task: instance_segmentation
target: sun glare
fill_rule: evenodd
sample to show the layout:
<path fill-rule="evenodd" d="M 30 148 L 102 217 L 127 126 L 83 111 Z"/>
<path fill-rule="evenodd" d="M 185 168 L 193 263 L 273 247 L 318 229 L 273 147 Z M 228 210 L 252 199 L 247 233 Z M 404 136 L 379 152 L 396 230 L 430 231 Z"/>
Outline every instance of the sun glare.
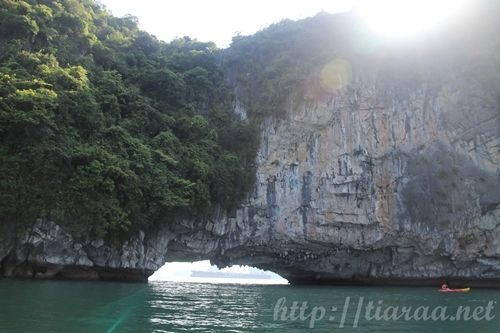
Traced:
<path fill-rule="evenodd" d="M 370 28 L 375 32 L 386 37 L 403 37 L 414 36 L 429 30 L 435 27 L 459 11 L 463 6 L 466 0 L 361 0 L 358 4 L 357 9 Z"/>

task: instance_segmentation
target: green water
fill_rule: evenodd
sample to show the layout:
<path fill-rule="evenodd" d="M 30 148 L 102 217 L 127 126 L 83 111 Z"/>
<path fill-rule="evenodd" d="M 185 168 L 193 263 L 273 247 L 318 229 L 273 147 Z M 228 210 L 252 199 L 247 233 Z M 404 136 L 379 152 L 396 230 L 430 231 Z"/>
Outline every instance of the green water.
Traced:
<path fill-rule="evenodd" d="M 327 286 L 310 287 L 281 285 L 275 286 L 224 285 L 169 282 L 157 282 L 146 284 L 0 280 L 0 332 L 105 332 L 288 332 L 422 332 L 500 332 L 500 296 L 500 290 L 473 290 L 466 294 L 440 294 L 435 289 L 426 288 L 331 287 Z M 486 308 L 488 302 L 495 302 L 488 318 L 484 318 L 464 320 L 425 320 L 418 318 L 392 320 L 366 318 L 365 305 L 370 301 L 381 302 L 380 314 L 405 306 L 415 308 L 419 306 L 431 307 L 446 306 L 449 313 L 455 313 L 459 306 L 470 307 L 471 311 L 478 307 Z M 307 302 L 303 320 L 297 317 L 300 311 L 296 311 L 294 320 L 289 318 L 290 308 L 295 300 L 300 307 Z M 314 316 L 319 318 L 322 307 L 327 312 L 311 326 L 312 311 L 316 308 Z M 288 310 L 283 313 L 283 307 L 277 309 L 276 304 L 281 298 Z M 363 297 L 358 318 L 356 314 L 361 297 Z"/>

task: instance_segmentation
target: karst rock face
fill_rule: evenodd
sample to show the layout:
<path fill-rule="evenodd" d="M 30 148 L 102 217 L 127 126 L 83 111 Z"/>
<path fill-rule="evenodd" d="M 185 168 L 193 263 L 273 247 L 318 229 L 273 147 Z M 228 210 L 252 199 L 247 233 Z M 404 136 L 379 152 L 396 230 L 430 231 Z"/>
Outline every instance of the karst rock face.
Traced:
<path fill-rule="evenodd" d="M 430 284 L 445 278 L 452 281 L 466 281 L 471 285 L 500 285 L 500 80 L 496 73 L 488 85 L 469 74 L 451 70 L 436 73 L 425 63 L 431 58 L 407 57 L 402 53 L 381 61 L 373 56 L 353 57 L 345 56 L 342 61 L 349 66 L 349 78 L 340 86 L 317 94 L 314 88 L 322 84 L 305 80 L 305 94 L 285 105 L 281 117 L 269 116 L 262 121 L 254 189 L 238 209 L 232 212 L 215 211 L 210 218 L 194 220 L 180 217 L 170 225 L 132 235 L 126 240 L 105 241 L 101 239 L 75 238 L 52 221 L 39 220 L 28 230 L 15 230 L 4 225 L 0 237 L 0 259 L 3 275 L 44 278 L 144 280 L 166 262 L 209 259 L 220 266 L 244 264 L 271 270 L 296 283 L 340 283 L 344 282 Z M 242 118 L 246 118 L 247 106 L 236 94 L 235 112 Z M 419 79 L 407 75 L 410 67 Z"/>

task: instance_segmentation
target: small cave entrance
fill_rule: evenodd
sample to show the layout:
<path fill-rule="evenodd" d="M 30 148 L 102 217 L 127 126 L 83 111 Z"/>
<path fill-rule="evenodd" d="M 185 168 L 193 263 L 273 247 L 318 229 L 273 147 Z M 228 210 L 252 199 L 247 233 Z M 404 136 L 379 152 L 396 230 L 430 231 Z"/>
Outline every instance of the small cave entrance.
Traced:
<path fill-rule="evenodd" d="M 249 266 L 239 266 L 237 265 L 221 269 L 219 269 L 215 266 L 211 265 L 209 260 L 190 262 L 171 262 L 165 264 L 147 279 L 151 281 L 198 282 L 199 283 L 226 283 L 249 284 L 288 284 L 288 281 L 277 274 L 270 271 L 266 271 Z"/>

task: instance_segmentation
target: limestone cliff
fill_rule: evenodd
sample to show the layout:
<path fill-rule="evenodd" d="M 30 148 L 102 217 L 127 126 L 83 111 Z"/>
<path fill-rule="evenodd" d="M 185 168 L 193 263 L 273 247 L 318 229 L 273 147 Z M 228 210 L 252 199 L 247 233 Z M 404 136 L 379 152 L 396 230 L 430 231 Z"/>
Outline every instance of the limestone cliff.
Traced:
<path fill-rule="evenodd" d="M 348 67 L 349 79 L 341 86 L 316 92 L 315 74 L 303 82 L 304 94 L 283 105 L 283 117 L 267 116 L 262 123 L 260 148 L 256 157 L 257 169 L 255 189 L 235 212 L 218 211 L 204 221 L 181 218 L 174 224 L 146 232 L 140 232 L 126 240 L 110 242 L 98 239 L 76 239 L 53 222 L 40 220 L 29 231 L 5 230 L 0 234 L 0 260 L 3 275 L 27 277 L 144 280 L 166 261 L 188 261 L 208 259 L 219 265 L 246 264 L 275 271 L 292 282 L 434 283 L 444 277 L 454 281 L 468 281 L 469 285 L 500 285 L 500 76 L 493 72 L 489 81 L 478 79 L 477 71 L 459 70 L 465 59 L 449 65 L 433 62 L 433 57 L 443 55 L 426 47 L 424 51 L 414 47 L 397 52 L 386 48 L 383 54 L 358 56 L 346 54 L 339 56 Z M 236 112 L 246 118 L 248 94 L 229 78 L 236 91 Z M 318 74 L 325 64 L 318 64 Z M 467 58 L 481 62 L 484 58 Z"/>

